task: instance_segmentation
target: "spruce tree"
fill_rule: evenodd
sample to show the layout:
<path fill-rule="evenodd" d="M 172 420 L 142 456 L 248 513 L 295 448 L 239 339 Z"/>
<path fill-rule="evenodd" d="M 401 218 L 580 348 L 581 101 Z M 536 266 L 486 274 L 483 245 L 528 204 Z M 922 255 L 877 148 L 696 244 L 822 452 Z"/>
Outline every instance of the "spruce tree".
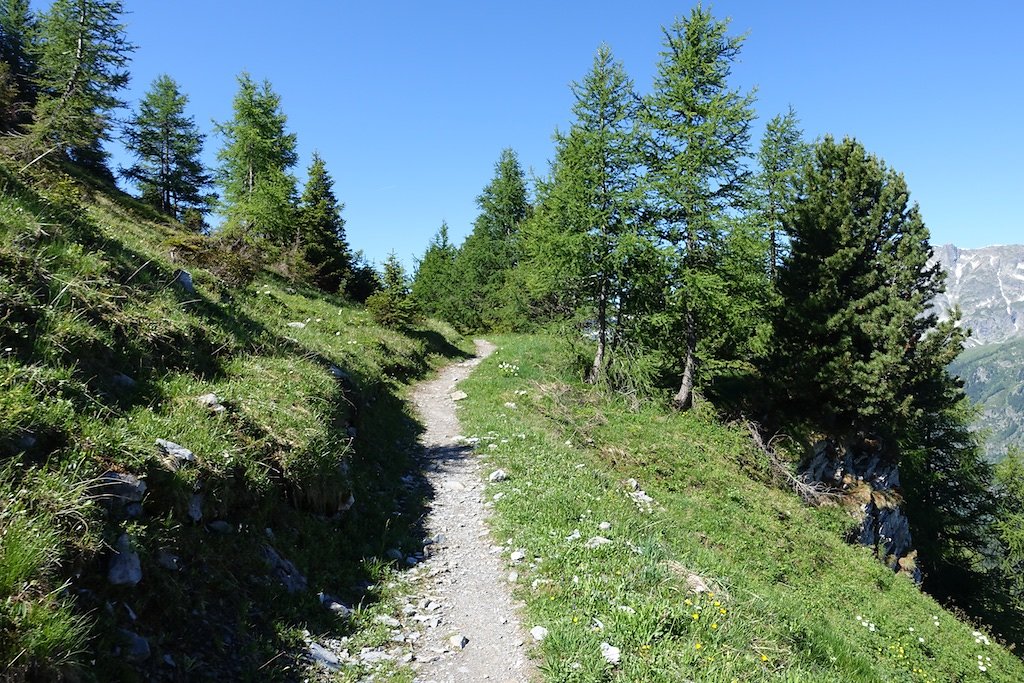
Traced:
<path fill-rule="evenodd" d="M 463 329 L 472 330 L 495 326 L 502 318 L 501 310 L 505 304 L 507 275 L 519 260 L 519 229 L 529 212 L 526 184 L 517 156 L 512 149 L 504 149 L 495 167 L 495 175 L 476 200 L 481 211 L 474 224 L 474 228 L 460 249 L 456 264 L 464 295 L 456 323 Z"/>
<path fill-rule="evenodd" d="M 37 65 L 35 40 L 37 33 L 36 18 L 31 9 L 29 0 L 0 0 L 0 58 L 9 66 L 9 74 L 17 94 L 13 97 L 23 106 L 28 107 L 35 103 L 35 80 Z"/>
<path fill-rule="evenodd" d="M 297 161 L 295 134 L 285 132 L 287 118 L 280 108 L 280 97 L 273 91 L 269 80 L 257 85 L 246 72 L 238 77 L 239 89 L 233 101 L 234 116 L 231 121 L 215 126 L 225 144 L 217 155 L 221 165 L 216 176 L 222 189 L 222 205 L 228 233 L 250 240 L 266 240 L 273 244 L 284 245 L 295 238 L 295 203 L 296 181 L 290 170 Z"/>
<path fill-rule="evenodd" d="M 666 288 L 663 333 L 668 354 L 678 359 L 679 386 L 672 403 L 682 411 L 690 407 L 699 369 L 699 350 L 714 335 L 719 316 L 716 307 L 730 304 L 728 274 L 721 269 L 730 211 L 738 208 L 747 190 L 748 172 L 745 167 L 754 97 L 732 88 L 728 82 L 732 65 L 739 53 L 744 38 L 727 36 L 727 22 L 717 20 L 699 5 L 686 17 L 664 31 L 664 47 L 657 68 L 653 92 L 646 99 L 643 118 L 648 132 L 647 157 L 651 211 L 657 218 L 656 239 L 666 246 L 671 276 Z"/>
<path fill-rule="evenodd" d="M 345 222 L 341 216 L 344 205 L 338 202 L 333 190 L 333 181 L 322 158 L 315 151 L 308 172 L 308 177 L 299 204 L 297 237 L 302 254 L 314 272 L 314 281 L 320 289 L 330 292 L 337 292 L 344 287 L 351 273 L 352 259 L 345 233 Z"/>
<path fill-rule="evenodd" d="M 120 170 L 122 176 L 134 182 L 139 189 L 143 198 L 152 201 L 159 210 L 182 221 L 189 212 L 207 213 L 215 197 L 206 191 L 212 181 L 200 159 L 204 139 L 193 118 L 185 113 L 189 98 L 180 91 L 178 84 L 169 75 L 160 75 L 140 102 L 138 112 L 126 123 L 123 140 L 125 146 L 136 158 L 136 163 Z"/>
<path fill-rule="evenodd" d="M 457 319 L 459 306 L 460 288 L 455 271 L 455 260 L 458 252 L 449 239 L 447 223 L 442 223 L 441 227 L 429 244 L 423 256 L 418 263 L 411 289 L 412 297 L 422 313 L 451 322 Z"/>
<path fill-rule="evenodd" d="M 405 328 L 414 322 L 416 317 L 415 303 L 409 297 L 409 289 L 405 271 L 394 252 L 391 252 L 385 262 L 380 289 L 369 296 L 366 300 L 367 309 L 378 324 L 384 327 L 395 329 Z"/>
<path fill-rule="evenodd" d="M 134 46 L 128 42 L 122 21 L 123 5 L 119 0 L 56 0 L 39 19 L 39 40 L 35 47 L 36 70 L 35 83 L 37 94 L 30 139 L 36 149 L 46 153 L 57 151 L 95 168 L 104 166 L 106 154 L 102 149 L 102 142 L 110 139 L 114 111 L 124 105 L 118 94 L 129 82 L 128 62 Z"/>

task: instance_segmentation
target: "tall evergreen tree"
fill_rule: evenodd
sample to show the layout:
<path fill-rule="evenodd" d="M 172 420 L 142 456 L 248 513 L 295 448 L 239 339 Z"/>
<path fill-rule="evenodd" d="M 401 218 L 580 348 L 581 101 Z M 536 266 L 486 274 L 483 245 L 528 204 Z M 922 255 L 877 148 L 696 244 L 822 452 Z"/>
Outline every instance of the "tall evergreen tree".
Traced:
<path fill-rule="evenodd" d="M 727 22 L 718 20 L 700 6 L 664 32 L 664 47 L 657 69 L 653 92 L 645 101 L 644 120 L 649 136 L 648 145 L 649 187 L 658 224 L 657 238 L 668 247 L 671 275 L 666 293 L 665 339 L 669 342 L 668 352 L 679 359 L 679 388 L 672 401 L 678 409 L 689 409 L 698 375 L 699 346 L 718 322 L 717 305 L 729 305 L 727 273 L 720 269 L 729 211 L 736 208 L 746 191 L 749 174 L 745 167 L 754 97 L 731 88 L 728 82 L 732 64 L 738 55 L 744 38 L 727 36 Z"/>
<path fill-rule="evenodd" d="M 640 277 L 631 268 L 632 250 L 639 244 L 638 221 L 640 198 L 640 171 L 636 124 L 638 105 L 631 80 L 606 45 L 597 50 L 591 70 L 580 83 L 572 84 L 574 121 L 567 135 L 556 135 L 556 155 L 552 167 L 552 179 L 541 187 L 537 213 L 525 229 L 524 251 L 527 256 L 525 265 L 534 294 L 563 302 L 558 306 L 577 310 L 594 329 L 597 346 L 587 378 L 594 383 L 603 377 L 613 342 L 621 331 L 628 287 Z"/>
<path fill-rule="evenodd" d="M 497 324 L 501 318 L 500 309 L 504 306 L 505 288 L 508 273 L 519 260 L 519 229 L 529 212 L 526 184 L 517 156 L 512 149 L 504 149 L 495 167 L 495 175 L 476 200 L 481 211 L 475 222 L 473 231 L 461 247 L 456 264 L 464 294 L 463 302 L 456 323 L 464 329 L 479 329 Z"/>
<path fill-rule="evenodd" d="M 37 32 L 36 19 L 31 9 L 29 0 L 0 0 L 0 57 L 9 67 L 9 73 L 17 92 L 16 99 L 27 106 L 34 104 L 35 98 L 36 55 L 35 38 Z"/>
<path fill-rule="evenodd" d="M 200 159 L 204 138 L 196 126 L 194 118 L 185 114 L 188 97 L 180 91 L 178 84 L 169 75 L 160 75 L 140 102 L 138 112 L 126 123 L 123 140 L 125 146 L 137 159 L 136 164 L 120 169 L 121 175 L 137 184 L 144 198 L 151 198 L 159 210 L 181 220 L 187 211 L 208 212 L 215 196 L 205 191 L 212 181 Z"/>
<path fill-rule="evenodd" d="M 441 227 L 429 244 L 422 258 L 418 263 L 412 286 L 411 294 L 420 311 L 430 316 L 439 318 L 450 322 L 457 320 L 459 307 L 460 287 L 455 271 L 455 261 L 458 251 L 450 242 L 447 223 L 442 223 Z"/>
<path fill-rule="evenodd" d="M 247 72 L 238 77 L 239 89 L 233 101 L 234 116 L 232 120 L 215 127 L 224 140 L 224 145 L 217 155 L 221 165 L 216 176 L 222 188 L 222 208 L 226 218 L 228 231 L 248 239 L 264 239 L 281 246 L 294 238 L 294 224 L 296 180 L 290 171 L 297 161 L 295 134 L 285 131 L 287 118 L 280 108 L 280 99 L 266 79 L 262 84 L 255 83 Z"/>
<path fill-rule="evenodd" d="M 937 318 L 928 305 L 944 286 L 944 276 L 938 263 L 930 263 L 929 235 L 916 205 L 911 205 L 904 178 L 867 153 L 861 144 L 849 138 L 839 143 L 828 137 L 816 146 L 813 159 L 803 174 L 803 196 L 787 215 L 785 227 L 791 241 L 790 252 L 779 271 L 778 288 L 783 300 L 776 329 L 778 366 L 789 406 L 798 414 L 809 416 L 818 428 L 840 437 L 861 431 L 900 433 L 928 407 L 919 404 L 925 396 L 942 396 L 948 376 L 941 359 L 957 353 L 963 337 L 950 331 L 943 346 L 934 349 Z M 925 378 L 932 384 L 928 392 L 920 390 Z"/>
<path fill-rule="evenodd" d="M 344 205 L 338 202 L 333 190 L 333 181 L 322 158 L 315 151 L 308 172 L 308 177 L 299 204 L 297 240 L 305 259 L 314 271 L 314 280 L 319 288 L 329 292 L 337 292 L 343 288 L 351 273 L 352 259 L 345 232 L 345 222 L 341 215 Z"/>
<path fill-rule="evenodd" d="M 777 115 L 768 122 L 757 154 L 760 170 L 755 180 L 757 217 L 765 229 L 769 248 L 768 269 L 774 281 L 779 262 L 783 255 L 783 217 L 796 201 L 797 178 L 807 159 L 809 147 L 803 140 L 803 134 L 794 110 L 790 108 L 785 115 Z"/>
<path fill-rule="evenodd" d="M 36 49 L 37 68 L 35 81 L 37 96 L 33 119 L 31 140 L 38 149 L 63 152 L 73 159 L 95 167 L 103 167 L 106 157 L 101 144 L 110 138 L 114 111 L 124 105 L 118 94 L 129 82 L 128 62 L 134 47 L 127 39 L 122 21 L 123 3 L 119 0 L 55 0 L 39 21 L 39 40 Z"/>

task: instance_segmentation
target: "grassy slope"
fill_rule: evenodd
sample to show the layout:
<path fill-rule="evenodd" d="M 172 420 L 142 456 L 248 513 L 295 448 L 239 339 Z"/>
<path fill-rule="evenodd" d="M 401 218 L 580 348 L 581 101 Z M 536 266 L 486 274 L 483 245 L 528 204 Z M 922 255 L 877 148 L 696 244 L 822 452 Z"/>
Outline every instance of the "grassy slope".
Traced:
<path fill-rule="evenodd" d="M 452 330 L 432 325 L 405 335 L 375 327 L 364 311 L 331 297 L 295 290 L 269 274 L 235 290 L 205 270 L 193 269 L 195 295 L 174 284 L 173 251 L 187 238 L 121 194 L 50 172 L 28 181 L 0 167 L 0 496 L 0 678 L 134 680 L 144 671 L 151 680 L 293 679 L 301 675 L 301 630 L 353 636 L 352 647 L 374 643 L 387 635 L 371 621 L 388 569 L 377 557 L 408 540 L 422 512 L 421 501 L 403 499 L 400 476 L 408 470 L 417 427 L 397 397 L 404 383 L 460 352 Z M 138 475 L 148 483 L 140 517 L 130 519 L 100 498 L 95 478 L 108 470 Z M 126 531 L 141 559 L 143 581 L 135 588 L 108 585 L 106 572 L 114 543 Z M 260 552 L 268 541 L 307 576 L 310 589 L 290 597 L 270 575 Z M 166 465 L 154 442 L 162 437 L 194 450 L 198 463 L 175 470 Z M 123 628 L 148 638 L 152 653 L 140 666 L 125 661 Z M 366 608 L 342 623 L 318 604 L 318 590 Z M 195 400 L 214 391 L 228 409 L 218 415 Z M 189 520 L 189 501 L 201 493 L 203 521 Z M 180 557 L 181 570 L 166 569 L 159 561 L 162 550 Z M 334 515 L 352 493 L 357 503 L 349 512 Z M 210 521 L 226 521 L 229 533 L 217 533 Z M 332 364 L 346 373 L 340 380 L 330 372 Z"/>
<path fill-rule="evenodd" d="M 866 549 L 849 546 L 842 539 L 851 521 L 840 508 L 807 509 L 795 496 L 764 483 L 768 479 L 742 430 L 697 413 L 678 415 L 651 408 L 634 413 L 567 378 L 557 363 L 557 343 L 546 338 L 496 338 L 502 348 L 462 385 L 471 398 L 461 403 L 464 434 L 482 438 L 477 450 L 492 466 L 506 468 L 510 479 L 490 486 L 489 493 L 498 497 L 494 524 L 508 551 L 525 548 L 528 560 L 518 566 L 517 592 L 526 600 L 530 623 L 550 629 L 539 647 L 548 681 L 1024 681 L 1024 664 L 1006 650 L 972 635 L 975 628 L 942 609 L 908 580 L 885 569 Z M 657 503 L 652 513 L 641 512 L 628 496 L 624 480 L 633 477 Z M 686 579 L 691 572 L 709 582 L 715 595 L 689 592 Z M 621 664 L 612 667 L 599 654 L 602 641 L 621 649 Z M 613 542 L 591 550 L 584 543 L 599 534 Z M 608 532 L 598 530 L 604 521 L 612 523 Z M 581 538 L 568 541 L 578 528 Z"/>

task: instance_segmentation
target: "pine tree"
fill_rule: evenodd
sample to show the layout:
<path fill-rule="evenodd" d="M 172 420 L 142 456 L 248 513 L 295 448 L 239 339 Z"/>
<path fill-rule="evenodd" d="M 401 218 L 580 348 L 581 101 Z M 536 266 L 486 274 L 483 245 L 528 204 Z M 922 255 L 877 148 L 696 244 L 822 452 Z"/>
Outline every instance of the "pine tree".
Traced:
<path fill-rule="evenodd" d="M 786 216 L 785 229 L 790 238 L 790 252 L 779 271 L 778 289 L 782 299 L 776 333 L 778 367 L 788 395 L 786 402 L 798 414 L 808 416 L 819 429 L 839 437 L 860 432 L 898 434 L 924 413 L 923 396 L 943 396 L 946 374 L 941 359 L 955 357 L 963 338 L 951 332 L 943 346 L 933 347 L 938 336 L 928 336 L 938 321 L 928 307 L 935 295 L 944 289 L 944 276 L 938 264 L 930 262 L 929 236 L 917 206 L 911 204 L 904 178 L 867 153 L 861 144 L 849 138 L 838 144 L 830 136 L 816 146 L 813 160 L 803 173 L 803 196 Z M 926 378 L 933 385 L 927 393 L 918 388 Z"/>
<path fill-rule="evenodd" d="M 757 196 L 757 216 L 766 231 L 769 248 L 768 266 L 772 279 L 776 278 L 779 261 L 783 256 L 783 217 L 796 200 L 798 174 L 805 164 L 809 153 L 809 146 L 803 140 L 803 134 L 794 110 L 790 108 L 785 115 L 777 115 L 768 122 L 757 155 L 760 169 L 754 183 Z"/>
<path fill-rule="evenodd" d="M 344 205 L 338 202 L 333 190 L 333 181 L 322 158 L 315 151 L 309 168 L 307 181 L 300 199 L 298 217 L 299 230 L 297 236 L 301 243 L 300 247 L 306 261 L 314 269 L 314 281 L 320 289 L 330 292 L 337 292 L 344 287 L 351 273 L 352 259 L 345 233 L 345 222 L 341 216 Z"/>
<path fill-rule="evenodd" d="M 648 160 L 652 211 L 658 219 L 657 239 L 669 247 L 671 274 L 665 297 L 667 318 L 663 332 L 668 345 L 667 351 L 679 359 L 680 386 L 672 402 L 682 411 L 690 407 L 697 378 L 699 348 L 714 330 L 718 316 L 716 305 L 729 304 L 727 275 L 720 269 L 729 211 L 738 207 L 747 189 L 748 173 L 745 167 L 754 96 L 730 88 L 728 81 L 733 61 L 737 58 L 744 38 L 726 36 L 727 22 L 715 20 L 711 13 L 698 6 L 667 30 L 652 94 L 646 99 L 644 120 L 649 133 Z"/>
<path fill-rule="evenodd" d="M 456 323 L 465 330 L 480 329 L 498 324 L 507 294 L 505 290 L 508 273 L 519 260 L 519 228 L 528 215 L 529 209 L 525 179 L 516 154 L 512 149 L 504 149 L 495 167 L 495 176 L 477 199 L 481 212 L 475 222 L 473 231 L 459 250 L 456 267 L 463 288 L 464 296 Z"/>
<path fill-rule="evenodd" d="M 280 97 L 273 91 L 269 80 L 257 85 L 246 72 L 239 76 L 239 90 L 233 101 L 234 116 L 232 120 L 215 127 L 224 140 L 224 145 L 217 155 L 221 165 L 216 176 L 222 188 L 222 209 L 226 217 L 226 230 L 249 240 L 266 240 L 282 246 L 295 238 L 295 195 L 296 181 L 289 171 L 297 161 L 295 133 L 285 133 L 286 117 L 280 109 Z"/>
<path fill-rule="evenodd" d="M 637 274 L 632 272 L 630 255 L 639 238 L 640 174 L 636 122 L 638 105 L 632 83 L 607 46 L 598 48 L 591 70 L 581 82 L 572 84 L 575 119 L 567 135 L 556 135 L 556 151 L 551 180 L 540 188 L 537 213 L 525 228 L 524 250 L 528 256 L 524 265 L 533 294 L 582 317 L 593 329 L 597 348 L 587 376 L 592 383 L 603 378 L 615 339 L 622 333 L 623 311 L 628 308 L 627 291 Z"/>
<path fill-rule="evenodd" d="M 55 0 L 39 21 L 39 41 L 36 48 L 37 70 L 35 80 L 37 99 L 34 111 L 31 140 L 35 148 L 61 152 L 73 159 L 98 169 L 105 164 L 106 155 L 101 144 L 110 138 L 114 111 L 125 104 L 117 95 L 129 82 L 128 62 L 134 46 L 128 42 L 122 21 L 123 5 L 119 0 Z"/>
<path fill-rule="evenodd" d="M 455 272 L 455 260 L 458 252 L 449 240 L 447 223 L 442 223 L 441 227 L 429 244 L 422 258 L 418 263 L 412 286 L 411 294 L 420 311 L 427 315 L 451 322 L 457 319 L 460 294 Z"/>
<path fill-rule="evenodd" d="M 185 115 L 188 97 L 181 92 L 178 85 L 170 76 L 160 75 L 140 103 L 138 112 L 126 123 L 123 140 L 125 146 L 137 159 L 136 164 L 120 170 L 122 176 L 136 183 L 143 198 L 151 200 L 159 210 L 180 220 L 192 211 L 207 213 L 215 197 L 204 191 L 212 182 L 200 159 L 204 138 L 197 128 L 193 117 Z"/>

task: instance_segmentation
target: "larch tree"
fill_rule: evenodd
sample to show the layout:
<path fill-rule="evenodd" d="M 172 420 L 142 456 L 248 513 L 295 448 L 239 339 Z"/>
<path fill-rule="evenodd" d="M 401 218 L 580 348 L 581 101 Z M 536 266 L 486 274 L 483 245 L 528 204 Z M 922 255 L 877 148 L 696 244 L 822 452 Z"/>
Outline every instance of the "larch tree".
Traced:
<path fill-rule="evenodd" d="M 225 142 L 218 154 L 220 165 L 216 176 L 222 190 L 221 201 L 228 233 L 250 240 L 265 240 L 273 244 L 283 245 L 294 239 L 296 179 L 289 171 L 297 161 L 295 134 L 286 132 L 287 119 L 280 107 L 280 97 L 273 91 L 269 80 L 257 85 L 247 72 L 238 77 L 239 89 L 233 101 L 233 119 L 215 127 Z"/>
<path fill-rule="evenodd" d="M 35 79 L 36 99 L 30 138 L 34 150 L 47 154 L 56 150 L 76 161 L 97 168 L 105 168 L 106 155 L 101 144 L 110 138 L 114 111 L 125 105 L 118 95 L 129 82 L 128 62 L 135 47 L 128 41 L 122 20 L 123 4 L 120 0 L 55 0 L 39 20 L 39 38 L 35 47 L 36 74 Z"/>
<path fill-rule="evenodd" d="M 647 164 L 652 216 L 657 217 L 655 239 L 666 247 L 670 275 L 665 296 L 664 336 L 668 343 L 667 352 L 678 359 L 679 387 L 672 402 L 681 411 L 690 408 L 698 375 L 700 343 L 718 320 L 717 307 L 730 305 L 728 274 L 721 267 L 730 213 L 739 207 L 747 190 L 749 173 L 744 164 L 747 155 L 754 97 L 729 86 L 732 65 L 739 53 L 744 37 L 727 35 L 727 22 L 718 20 L 700 6 L 664 31 L 664 47 L 657 68 L 653 91 L 646 99 L 643 119 L 647 133 Z"/>
<path fill-rule="evenodd" d="M 772 280 L 776 278 L 778 265 L 784 254 L 783 218 L 797 198 L 797 178 L 807 159 L 810 147 L 804 140 L 796 114 L 791 107 L 785 115 L 777 115 L 768 122 L 757 153 L 759 171 L 754 180 L 756 215 L 766 233 L 769 250 L 768 267 Z"/>
<path fill-rule="evenodd" d="M 299 229 L 296 233 L 299 248 L 306 261 L 314 269 L 313 279 L 319 289 L 335 293 L 343 289 L 351 273 L 352 257 L 345 233 L 345 222 L 341 215 L 344 205 L 337 200 L 333 190 L 334 182 L 327 170 L 325 163 L 318 153 L 314 152 L 312 161 L 308 169 L 307 180 L 299 202 L 298 221 Z"/>
<path fill-rule="evenodd" d="M 169 75 L 160 75 L 141 101 L 137 112 L 126 122 L 123 138 L 124 145 L 137 161 L 129 167 L 120 169 L 121 175 L 135 183 L 144 200 L 149 200 L 163 213 L 182 220 L 191 212 L 207 213 L 216 197 L 207 191 L 212 181 L 200 158 L 204 140 L 192 116 L 186 114 L 188 98 Z"/>
<path fill-rule="evenodd" d="M 630 284 L 637 282 L 637 274 L 631 271 L 631 255 L 639 242 L 640 168 L 636 125 L 638 105 L 632 82 L 606 45 L 598 48 L 591 70 L 580 83 L 572 83 L 574 120 L 567 134 L 556 136 L 556 151 L 550 180 L 541 185 L 536 216 L 524 227 L 527 237 L 522 242 L 533 295 L 561 301 L 556 307 L 576 310 L 593 330 L 597 347 L 586 378 L 592 383 L 602 379 L 609 362 L 611 349 L 623 323 Z"/>

